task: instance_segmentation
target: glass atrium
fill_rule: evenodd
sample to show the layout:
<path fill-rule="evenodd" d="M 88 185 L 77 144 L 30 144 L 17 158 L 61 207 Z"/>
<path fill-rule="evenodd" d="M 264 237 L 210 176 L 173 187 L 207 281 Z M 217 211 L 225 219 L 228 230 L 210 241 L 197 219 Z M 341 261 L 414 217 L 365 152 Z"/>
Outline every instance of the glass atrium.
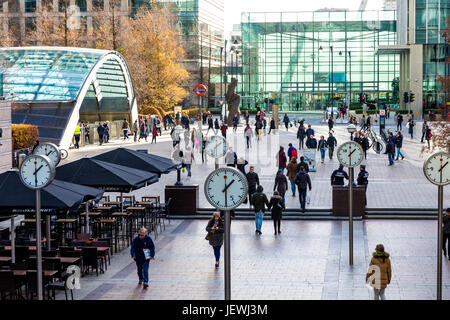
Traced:
<path fill-rule="evenodd" d="M 243 13 L 242 18 L 243 69 L 237 92 L 244 97 L 255 97 L 252 104 L 247 98 L 241 107 L 253 106 L 255 102 L 263 107 L 265 102 L 271 102 L 283 110 L 318 111 L 330 106 L 332 97 L 341 102 L 349 103 L 358 101 L 359 93 L 367 93 L 370 99 L 377 99 L 389 103 L 394 95 L 399 93 L 393 92 L 393 80 L 399 77 L 399 57 L 395 55 L 377 55 L 376 51 L 379 45 L 396 45 L 396 11 L 316 11 L 312 12 Z"/>

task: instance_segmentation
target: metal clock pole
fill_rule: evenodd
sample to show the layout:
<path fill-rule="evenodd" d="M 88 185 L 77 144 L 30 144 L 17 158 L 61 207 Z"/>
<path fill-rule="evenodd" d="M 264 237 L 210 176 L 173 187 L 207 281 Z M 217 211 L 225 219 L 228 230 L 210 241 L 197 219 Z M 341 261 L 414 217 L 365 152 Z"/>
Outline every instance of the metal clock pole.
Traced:
<path fill-rule="evenodd" d="M 354 169 L 353 167 L 349 167 L 349 264 L 353 266 L 353 181 Z"/>
<path fill-rule="evenodd" d="M 225 267 L 224 277 L 225 289 L 225 300 L 231 300 L 231 265 L 230 234 L 230 211 L 225 209 Z M 227 181 L 225 175 L 225 207 L 228 207 L 227 200 Z"/>
<path fill-rule="evenodd" d="M 36 244 L 37 266 L 37 290 L 38 300 L 43 300 L 42 281 L 42 263 L 41 240 L 41 190 L 36 188 Z M 50 239 L 47 240 L 50 241 Z"/>
<path fill-rule="evenodd" d="M 442 227 L 443 219 L 442 215 L 443 209 L 443 186 L 439 184 L 438 189 L 438 247 L 437 258 L 438 256 L 437 265 L 437 300 L 442 300 L 442 257 L 443 237 L 443 232 Z"/>
<path fill-rule="evenodd" d="M 11 216 L 11 260 L 14 265 L 15 263 L 15 216 Z"/>

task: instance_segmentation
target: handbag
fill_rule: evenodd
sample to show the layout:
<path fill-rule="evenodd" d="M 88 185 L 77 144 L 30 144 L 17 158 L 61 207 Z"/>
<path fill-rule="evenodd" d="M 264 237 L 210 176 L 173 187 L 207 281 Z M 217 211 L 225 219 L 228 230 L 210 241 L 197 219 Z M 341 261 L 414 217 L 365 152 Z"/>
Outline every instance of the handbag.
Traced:
<path fill-rule="evenodd" d="M 205 237 L 205 240 L 209 241 L 210 239 L 210 233 L 209 231 Z"/>

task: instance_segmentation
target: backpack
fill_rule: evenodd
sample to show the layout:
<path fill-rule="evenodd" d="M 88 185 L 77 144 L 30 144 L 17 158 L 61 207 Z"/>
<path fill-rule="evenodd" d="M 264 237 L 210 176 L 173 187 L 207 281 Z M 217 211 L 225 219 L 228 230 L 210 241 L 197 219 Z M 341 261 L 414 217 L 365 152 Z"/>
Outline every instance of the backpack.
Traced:
<path fill-rule="evenodd" d="M 291 152 L 291 158 L 295 157 L 298 158 L 298 154 L 296 150 L 297 149 L 292 149 Z"/>

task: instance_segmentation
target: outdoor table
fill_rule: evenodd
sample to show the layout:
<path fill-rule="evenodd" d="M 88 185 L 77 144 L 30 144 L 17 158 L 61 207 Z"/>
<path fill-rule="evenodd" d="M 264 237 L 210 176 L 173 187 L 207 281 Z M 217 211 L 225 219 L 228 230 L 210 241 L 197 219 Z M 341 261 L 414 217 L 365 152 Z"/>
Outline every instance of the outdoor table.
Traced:
<path fill-rule="evenodd" d="M 83 212 L 78 214 L 78 217 L 80 229 L 81 229 L 81 226 L 85 226 L 86 224 L 86 212 Z M 101 215 L 103 213 L 99 212 L 89 212 L 89 217 L 91 221 L 91 218 L 97 217 Z"/>
<path fill-rule="evenodd" d="M 119 201 L 107 201 L 109 202 L 104 202 L 103 205 L 106 206 L 120 206 L 121 204 L 121 202 Z"/>
<path fill-rule="evenodd" d="M 12 270 L 14 275 L 15 276 L 22 277 L 26 276 L 26 273 L 29 272 L 38 272 L 35 270 Z M 52 278 L 59 272 L 56 270 L 43 270 L 45 278 L 46 277 Z M 4 270 L 0 270 L 1 273 Z"/>
<path fill-rule="evenodd" d="M 148 195 L 150 196 L 145 196 L 141 197 L 142 201 L 144 201 L 144 198 L 146 202 L 147 200 L 148 199 L 155 199 L 156 201 L 156 206 L 159 206 L 160 204 L 160 196 L 158 195 Z"/>
<path fill-rule="evenodd" d="M 36 223 L 36 219 L 24 219 L 20 221 L 20 225 L 22 226 L 24 224 L 34 224 Z"/>
<path fill-rule="evenodd" d="M 0 256 L 0 262 L 11 262 L 12 260 L 12 258 L 10 257 L 4 256 Z"/>
<path fill-rule="evenodd" d="M 106 231 L 106 237 L 108 237 L 108 231 L 110 232 L 112 237 L 113 237 L 115 242 L 117 241 L 117 221 L 114 217 L 113 219 L 96 219 L 94 222 L 94 228 L 97 237 L 102 238 L 103 233 L 102 231 L 102 227 L 107 230 Z"/>
<path fill-rule="evenodd" d="M 116 228 L 118 228 L 119 229 L 115 232 L 117 233 L 117 238 L 122 237 L 120 238 L 124 237 L 127 241 L 127 245 L 131 244 L 130 243 L 130 239 L 131 235 L 129 233 L 131 217 L 132 217 L 132 213 L 120 212 L 115 212 L 110 215 L 115 218 L 116 218 L 117 222 L 116 223 Z M 123 235 L 120 234 L 120 231 L 123 231 L 123 223 L 125 220 L 125 234 Z M 118 244 L 116 240 L 115 247 L 115 251 L 117 252 L 118 251 L 117 246 Z M 120 218 L 120 222 L 119 224 L 119 220 Z"/>
<path fill-rule="evenodd" d="M 138 224 L 139 216 L 141 219 L 141 223 L 143 227 L 144 225 L 145 215 L 147 210 L 146 207 L 129 207 L 125 209 L 128 211 L 126 212 L 131 212 L 136 213 L 137 216 L 132 218 L 132 228 L 131 233 L 133 234 L 136 232 L 138 232 Z"/>

